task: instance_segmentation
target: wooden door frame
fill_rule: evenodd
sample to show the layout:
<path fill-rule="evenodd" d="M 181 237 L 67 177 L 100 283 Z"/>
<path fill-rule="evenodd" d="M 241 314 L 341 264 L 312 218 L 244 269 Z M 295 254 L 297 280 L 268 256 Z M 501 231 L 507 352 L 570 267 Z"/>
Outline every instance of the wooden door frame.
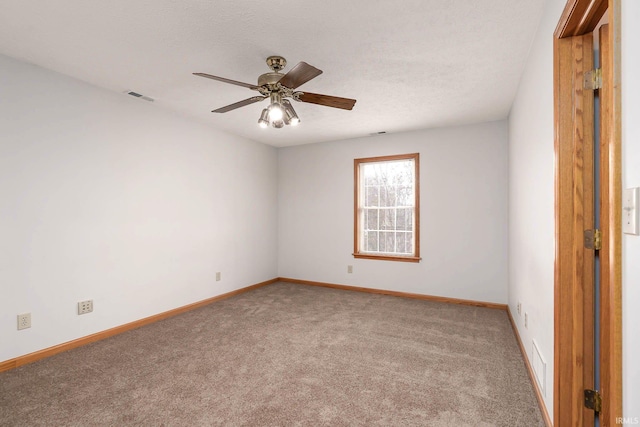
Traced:
<path fill-rule="evenodd" d="M 589 139 L 590 126 L 585 126 L 583 119 L 589 108 L 589 97 L 585 96 L 581 87 L 582 73 L 592 67 L 582 61 L 586 54 L 581 47 L 585 37 L 589 38 L 604 14 L 608 11 L 610 37 L 604 41 L 611 53 L 607 62 L 602 64 L 603 74 L 603 88 L 600 93 L 603 131 L 600 136 L 601 162 L 601 220 L 600 224 L 603 240 L 600 252 L 601 270 L 600 357 L 602 408 L 600 418 L 602 426 L 616 426 L 615 419 L 622 416 L 622 395 L 621 238 L 621 198 L 622 186 L 621 173 L 620 0 L 568 0 L 554 34 L 554 138 L 555 160 L 555 236 L 556 250 L 554 274 L 555 297 L 554 302 L 554 426 L 582 425 L 589 422 L 581 407 L 582 389 L 588 385 L 589 354 L 585 357 L 584 348 L 588 345 L 589 319 L 585 319 L 585 305 L 589 304 L 589 292 L 584 292 L 583 279 L 590 267 L 585 259 L 585 251 L 582 247 L 582 228 L 585 224 L 582 173 L 584 166 L 583 146 Z"/>
<path fill-rule="evenodd" d="M 583 75 L 593 68 L 593 35 L 587 34 L 554 40 L 555 87 L 556 135 L 555 145 L 556 173 L 555 188 L 556 210 L 555 234 L 556 242 L 555 280 L 554 405 L 555 426 L 594 426 L 594 413 L 584 407 L 581 396 L 584 389 L 594 389 L 594 288 L 583 284 L 594 282 L 594 268 L 595 251 L 584 247 L 584 230 L 594 228 L 594 137 L 593 132 L 594 92 L 583 88 Z"/>

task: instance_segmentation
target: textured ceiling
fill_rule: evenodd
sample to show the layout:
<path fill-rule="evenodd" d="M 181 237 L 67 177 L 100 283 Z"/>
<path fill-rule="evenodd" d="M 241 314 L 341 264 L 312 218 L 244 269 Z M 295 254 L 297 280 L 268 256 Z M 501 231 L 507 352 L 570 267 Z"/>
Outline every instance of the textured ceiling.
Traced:
<path fill-rule="evenodd" d="M 383 131 L 395 132 L 503 119 L 509 112 L 545 0 L 409 0 L 403 1 L 339 0 L 310 1 L 113 0 L 102 2 L 79 0 L 40 1 L 32 0 L 0 0 L 0 53 L 38 65 L 119 93 L 129 89 L 154 98 L 156 107 L 167 108 L 203 121 L 218 129 L 275 146 L 283 146 L 359 137 Z M 322 75 L 302 86 L 299 90 L 358 99 L 352 112 L 304 103 L 293 103 L 302 121 L 298 127 L 260 129 L 256 122 L 267 100 L 220 115 L 209 111 L 255 95 L 254 91 L 191 75 L 199 71 L 253 84 L 268 69 L 264 60 L 271 55 L 282 55 L 289 61 L 285 72 L 302 60 L 324 71 Z"/>

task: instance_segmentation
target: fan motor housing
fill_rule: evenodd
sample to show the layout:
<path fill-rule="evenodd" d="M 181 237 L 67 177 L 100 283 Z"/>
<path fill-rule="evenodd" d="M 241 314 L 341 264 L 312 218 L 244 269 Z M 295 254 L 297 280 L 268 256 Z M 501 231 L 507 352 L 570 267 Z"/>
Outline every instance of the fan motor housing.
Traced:
<path fill-rule="evenodd" d="M 269 72 L 271 73 L 266 73 L 259 76 L 258 81 L 258 86 L 269 85 L 274 85 L 285 75 L 280 73 L 274 72 Z"/>

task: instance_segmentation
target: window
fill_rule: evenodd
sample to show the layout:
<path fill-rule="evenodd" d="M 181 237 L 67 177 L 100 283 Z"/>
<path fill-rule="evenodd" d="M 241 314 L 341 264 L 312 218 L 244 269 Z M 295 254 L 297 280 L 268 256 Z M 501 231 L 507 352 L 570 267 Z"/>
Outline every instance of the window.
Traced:
<path fill-rule="evenodd" d="M 415 262 L 419 262 L 419 154 L 410 154 L 358 159 L 354 159 L 355 192 L 354 257 Z"/>

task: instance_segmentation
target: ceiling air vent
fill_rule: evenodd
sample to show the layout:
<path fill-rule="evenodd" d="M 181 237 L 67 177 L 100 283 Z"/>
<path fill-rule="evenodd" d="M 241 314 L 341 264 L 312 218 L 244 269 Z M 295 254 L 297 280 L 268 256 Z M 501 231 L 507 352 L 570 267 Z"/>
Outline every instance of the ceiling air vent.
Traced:
<path fill-rule="evenodd" d="M 133 91 L 125 91 L 124 93 L 134 97 L 142 99 L 148 101 L 152 102 L 155 100 L 152 98 Z"/>

